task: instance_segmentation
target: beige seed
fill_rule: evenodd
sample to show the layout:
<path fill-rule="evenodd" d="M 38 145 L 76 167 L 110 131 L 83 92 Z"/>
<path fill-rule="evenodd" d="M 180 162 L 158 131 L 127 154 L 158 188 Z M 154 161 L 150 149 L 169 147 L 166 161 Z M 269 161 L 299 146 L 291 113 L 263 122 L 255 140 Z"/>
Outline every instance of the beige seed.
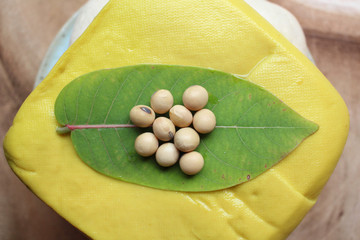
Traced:
<path fill-rule="evenodd" d="M 130 118 L 133 123 L 138 127 L 142 127 L 143 128 L 151 126 L 151 125 L 154 121 L 155 117 L 155 114 L 153 110 L 149 107 L 145 105 L 137 105 L 132 108 L 130 112 Z"/>
<path fill-rule="evenodd" d="M 170 91 L 164 89 L 160 89 L 153 94 L 151 98 L 151 106 L 154 111 L 159 114 L 163 114 L 169 111 L 169 110 L 173 105 L 173 97 Z"/>
<path fill-rule="evenodd" d="M 198 131 L 197 132 L 204 134 L 209 133 L 215 128 L 216 124 L 216 118 L 213 112 L 208 109 L 203 109 L 195 113 L 193 123 L 194 128 Z"/>
<path fill-rule="evenodd" d="M 147 132 L 138 136 L 135 141 L 135 149 L 138 154 L 144 157 L 148 157 L 152 155 L 157 151 L 158 147 L 159 144 L 157 139 L 153 133 Z"/>
<path fill-rule="evenodd" d="M 196 149 L 198 146 L 200 142 L 200 138 L 197 132 L 193 129 L 189 127 L 185 127 L 187 128 L 182 128 L 176 132 L 174 139 L 174 143 L 177 149 L 183 152 L 190 152 Z"/>
<path fill-rule="evenodd" d="M 173 143 L 163 143 L 158 149 L 156 153 L 156 160 L 159 165 L 165 167 L 169 167 L 173 165 L 178 161 L 179 155 L 179 151 L 178 151 Z"/>
<path fill-rule="evenodd" d="M 179 164 L 181 169 L 185 174 L 190 175 L 194 175 L 201 171 L 204 165 L 204 159 L 202 155 L 198 152 L 194 151 L 193 152 L 187 153 L 183 155 L 180 159 Z"/>
<path fill-rule="evenodd" d="M 185 106 L 187 108 L 192 111 L 196 111 L 201 109 L 207 104 L 208 100 L 208 94 L 207 90 L 203 87 L 198 85 L 194 85 L 186 89 L 184 93 L 182 99 Z"/>
<path fill-rule="evenodd" d="M 192 113 L 185 107 L 181 105 L 175 105 L 170 109 L 169 116 L 174 125 L 178 127 L 187 127 L 192 123 L 193 119 Z"/>
<path fill-rule="evenodd" d="M 175 132 L 175 127 L 171 120 L 167 118 L 163 117 L 160 117 L 156 118 L 153 124 L 153 131 L 155 135 L 159 140 L 164 141 L 169 141 L 174 138 Z"/>

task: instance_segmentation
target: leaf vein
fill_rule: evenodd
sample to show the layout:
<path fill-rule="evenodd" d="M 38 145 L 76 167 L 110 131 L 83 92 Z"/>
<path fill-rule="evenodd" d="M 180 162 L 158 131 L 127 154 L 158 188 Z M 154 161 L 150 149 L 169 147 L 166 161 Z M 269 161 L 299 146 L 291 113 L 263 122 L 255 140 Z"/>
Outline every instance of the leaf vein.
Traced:
<path fill-rule="evenodd" d="M 300 127 L 282 126 L 239 126 L 233 125 L 235 126 L 216 126 L 216 128 L 223 129 L 311 129 L 311 127 Z"/>
<path fill-rule="evenodd" d="M 120 143 L 127 155 L 128 160 L 129 158 L 129 154 L 124 144 L 123 143 L 122 139 L 119 134 L 118 131 L 117 127 L 116 129 L 115 127 L 115 131 L 119 139 Z"/>
<path fill-rule="evenodd" d="M 247 170 L 240 168 L 225 161 L 221 159 L 212 152 L 204 142 L 205 141 L 201 141 L 201 142 L 204 146 L 207 151 L 217 160 L 220 162 L 222 162 L 224 164 L 236 169 L 243 171 L 247 171 Z"/>
<path fill-rule="evenodd" d="M 100 83 L 98 87 L 97 88 L 96 93 L 95 91 L 94 97 L 92 103 L 92 104 L 89 115 L 88 119 L 86 124 L 88 124 L 91 118 L 93 110 L 95 104 L 95 100 L 97 95 L 99 91 L 99 90 L 104 82 L 106 78 L 104 78 Z"/>
<path fill-rule="evenodd" d="M 214 76 L 215 74 L 210 78 L 207 79 L 199 85 L 203 86 L 211 80 L 211 81 L 215 79 L 217 77 Z"/>
<path fill-rule="evenodd" d="M 131 73 L 132 72 L 128 73 L 125 79 L 122 83 L 120 87 L 118 89 L 116 95 L 115 95 L 109 108 L 106 116 L 104 120 L 104 124 L 105 124 L 112 109 L 114 104 L 122 89 L 125 84 L 129 78 L 129 76 Z"/>
<path fill-rule="evenodd" d="M 255 103 L 247 109 L 245 113 L 241 116 L 235 124 L 236 127 L 237 125 L 243 117 L 245 117 L 250 111 L 251 110 L 257 105 L 260 103 L 257 102 Z"/>
<path fill-rule="evenodd" d="M 76 111 L 75 118 L 73 122 L 73 124 L 74 126 L 78 118 L 78 114 L 79 100 L 80 95 L 83 88 L 83 86 L 85 82 L 84 80 L 83 80 L 79 89 L 76 101 Z"/>
<path fill-rule="evenodd" d="M 147 83 L 141 91 L 134 105 L 135 107 L 137 105 L 146 88 L 150 85 L 153 80 L 153 77 L 151 80 L 147 82 Z M 130 123 L 130 119 L 129 118 L 128 125 Z"/>
<path fill-rule="evenodd" d="M 259 155 L 251 150 L 249 146 L 247 146 L 247 145 L 241 136 L 240 131 L 239 133 L 239 128 L 236 128 L 236 132 L 238 137 L 243 144 L 246 149 L 251 153 L 256 156 L 262 159 L 264 159 L 268 160 L 269 159 L 265 159 L 267 158 L 261 155 Z M 247 109 L 247 110 L 238 120 L 235 124 L 236 125 L 237 125 L 239 121 L 251 111 L 255 106 L 259 104 L 257 101 L 256 103 L 255 103 Z"/>
<path fill-rule="evenodd" d="M 218 101 L 212 108 L 211 110 L 213 111 L 217 105 L 227 97 L 235 93 L 240 92 L 239 89 L 238 91 L 234 91 L 227 94 L 220 99 Z"/>
<path fill-rule="evenodd" d="M 250 149 L 250 148 L 245 142 L 241 136 L 241 134 L 240 134 L 238 129 L 236 129 L 236 132 L 239 139 L 243 144 L 246 149 L 251 153 L 257 157 L 265 160 L 271 160 L 269 159 L 268 159 L 265 157 L 261 155 L 256 153 Z"/>
<path fill-rule="evenodd" d="M 89 139 L 87 137 L 83 132 L 84 131 L 79 130 L 78 132 L 85 138 L 87 145 L 88 143 L 89 148 L 92 153 L 91 157 L 93 162 L 95 163 L 98 168 L 97 160 L 96 162 L 94 159 L 95 154 L 92 148 L 91 147 Z"/>
<path fill-rule="evenodd" d="M 174 83 L 169 90 L 171 92 L 180 80 L 182 76 L 181 74 L 180 74 L 177 79 Z"/>
<path fill-rule="evenodd" d="M 272 142 L 274 144 L 280 147 L 282 147 L 284 146 L 280 144 L 267 134 L 266 131 L 263 131 L 263 133 L 265 137 L 266 138 Z"/>
<path fill-rule="evenodd" d="M 63 105 L 66 121 L 67 125 L 69 123 L 69 119 L 67 114 L 66 103 L 66 97 L 63 97 Z M 67 96 L 67 91 L 66 94 Z"/>
<path fill-rule="evenodd" d="M 100 129 L 98 129 L 98 133 L 101 140 L 103 146 L 107 154 L 109 160 L 113 167 L 119 169 L 114 163 L 110 155 L 105 143 L 103 138 L 100 132 Z"/>

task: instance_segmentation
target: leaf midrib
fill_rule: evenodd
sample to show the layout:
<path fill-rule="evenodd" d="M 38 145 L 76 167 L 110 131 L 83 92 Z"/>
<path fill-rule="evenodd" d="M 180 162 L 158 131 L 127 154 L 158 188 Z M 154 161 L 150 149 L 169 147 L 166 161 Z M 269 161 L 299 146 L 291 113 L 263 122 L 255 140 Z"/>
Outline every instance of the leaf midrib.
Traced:
<path fill-rule="evenodd" d="M 85 129 L 91 129 L 112 128 L 116 128 L 114 129 L 121 128 L 136 128 L 136 126 L 131 124 L 92 124 L 76 125 L 72 125 L 68 124 L 64 126 L 70 129 L 68 130 Z M 312 129 L 312 127 L 302 127 L 282 126 L 239 126 L 233 125 L 235 126 L 217 126 L 214 128 L 221 129 Z"/>

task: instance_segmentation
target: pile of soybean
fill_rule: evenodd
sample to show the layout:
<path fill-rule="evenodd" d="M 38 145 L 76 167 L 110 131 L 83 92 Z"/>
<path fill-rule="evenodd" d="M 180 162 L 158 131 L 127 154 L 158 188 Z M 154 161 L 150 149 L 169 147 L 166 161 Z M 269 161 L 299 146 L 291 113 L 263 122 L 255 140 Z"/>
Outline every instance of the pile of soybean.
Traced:
<path fill-rule="evenodd" d="M 152 126 L 153 132 L 146 132 L 138 136 L 135 141 L 135 149 L 138 154 L 144 157 L 148 157 L 155 154 L 156 160 L 159 165 L 163 167 L 170 167 L 177 163 L 181 152 L 183 152 L 179 162 L 180 167 L 183 172 L 188 175 L 194 175 L 201 171 L 204 165 L 204 157 L 198 152 L 194 151 L 198 146 L 200 142 L 200 138 L 198 133 L 205 134 L 210 133 L 216 127 L 216 118 L 213 112 L 208 109 L 203 109 L 208 101 L 208 92 L 203 86 L 195 85 L 186 89 L 182 97 L 183 105 L 177 105 L 173 106 L 173 97 L 170 91 L 163 89 L 156 91 L 151 98 L 151 107 L 144 105 L 138 105 L 132 108 L 130 112 L 130 120 L 138 127 L 144 128 Z M 155 113 L 162 115 L 169 112 L 169 118 L 162 116 L 155 118 Z M 159 146 L 159 140 L 164 143 Z"/>

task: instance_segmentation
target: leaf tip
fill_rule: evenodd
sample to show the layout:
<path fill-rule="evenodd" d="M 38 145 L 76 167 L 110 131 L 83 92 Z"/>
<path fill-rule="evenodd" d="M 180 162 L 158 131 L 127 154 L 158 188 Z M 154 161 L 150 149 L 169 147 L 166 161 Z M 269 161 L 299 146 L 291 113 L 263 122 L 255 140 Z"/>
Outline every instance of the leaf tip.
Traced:
<path fill-rule="evenodd" d="M 312 134 L 316 133 L 319 129 L 320 127 L 317 123 L 313 122 L 312 123 L 312 128 L 311 126 Z"/>

